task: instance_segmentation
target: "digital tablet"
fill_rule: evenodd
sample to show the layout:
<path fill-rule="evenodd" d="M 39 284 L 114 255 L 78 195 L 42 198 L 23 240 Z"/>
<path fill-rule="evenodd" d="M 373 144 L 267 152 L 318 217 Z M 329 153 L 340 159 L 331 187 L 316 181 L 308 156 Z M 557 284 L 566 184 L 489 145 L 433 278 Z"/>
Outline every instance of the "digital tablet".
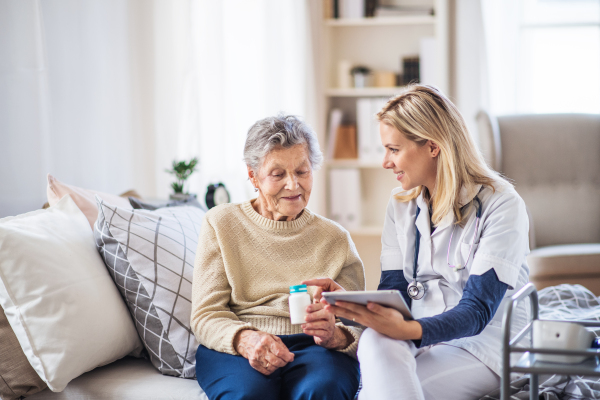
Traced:
<path fill-rule="evenodd" d="M 351 291 L 329 292 L 323 292 L 322 295 L 329 304 L 335 305 L 336 301 L 343 301 L 366 305 L 370 302 L 376 303 L 384 306 L 393 308 L 399 311 L 406 320 L 412 320 L 413 318 L 409 308 L 398 290 L 383 290 L 379 291 Z M 340 318 L 345 325 L 359 325 L 356 323 Z"/>

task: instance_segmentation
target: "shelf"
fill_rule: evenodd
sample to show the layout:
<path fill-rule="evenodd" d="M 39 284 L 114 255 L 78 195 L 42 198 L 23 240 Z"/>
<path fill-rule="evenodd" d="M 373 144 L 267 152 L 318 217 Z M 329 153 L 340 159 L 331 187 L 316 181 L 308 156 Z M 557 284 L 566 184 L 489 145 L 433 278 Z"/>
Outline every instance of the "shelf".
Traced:
<path fill-rule="evenodd" d="M 326 90 L 326 95 L 332 97 L 390 97 L 400 93 L 404 88 L 402 87 L 368 87 L 366 88 L 331 88 Z"/>
<path fill-rule="evenodd" d="M 350 168 L 371 169 L 383 169 L 381 162 L 371 162 L 361 161 L 357 159 L 339 159 L 335 160 L 331 160 L 326 162 L 326 166 L 330 168 Z"/>
<path fill-rule="evenodd" d="M 381 236 L 382 234 L 383 229 L 382 227 L 374 226 L 365 226 L 355 229 L 348 229 L 349 233 L 353 236 Z"/>
<path fill-rule="evenodd" d="M 347 19 L 325 19 L 325 25 L 331 27 L 375 26 L 390 26 L 413 25 L 420 25 L 435 24 L 435 17 L 430 15 L 414 15 L 410 16 L 382 17 Z"/>
<path fill-rule="evenodd" d="M 600 365 L 596 357 L 587 360 L 577 364 L 570 364 L 543 362 L 536 361 L 534 355 L 530 353 L 525 353 L 515 365 L 511 367 L 511 372 L 516 372 L 540 374 L 560 374 L 577 375 L 600 376 Z"/>

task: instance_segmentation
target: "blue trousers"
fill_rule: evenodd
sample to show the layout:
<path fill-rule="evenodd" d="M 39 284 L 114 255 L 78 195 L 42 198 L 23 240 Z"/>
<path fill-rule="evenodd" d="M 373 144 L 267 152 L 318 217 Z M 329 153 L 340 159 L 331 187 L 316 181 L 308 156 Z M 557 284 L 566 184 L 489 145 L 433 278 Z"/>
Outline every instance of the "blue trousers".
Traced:
<path fill-rule="evenodd" d="M 199 345 L 196 356 L 196 375 L 200 386 L 211 400 L 277 400 L 281 399 L 292 400 L 331 400 L 354 399 L 359 385 L 359 366 L 356 360 L 337 351 L 326 349 L 315 344 L 312 336 L 301 334 L 279 336 L 283 342 L 295 356 L 294 361 L 267 376 L 253 369 L 246 358 L 215 351 Z"/>

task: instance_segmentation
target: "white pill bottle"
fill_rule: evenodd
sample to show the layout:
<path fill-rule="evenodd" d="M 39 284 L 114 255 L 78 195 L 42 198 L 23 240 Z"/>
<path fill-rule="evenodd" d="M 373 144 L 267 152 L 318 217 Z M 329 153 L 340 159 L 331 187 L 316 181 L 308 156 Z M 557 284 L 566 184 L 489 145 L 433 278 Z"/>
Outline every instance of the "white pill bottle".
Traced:
<path fill-rule="evenodd" d="M 307 314 L 306 307 L 311 304 L 311 300 L 310 296 L 307 292 L 307 286 L 303 284 L 301 285 L 290 286 L 289 307 L 290 314 L 291 324 L 295 325 L 298 324 L 302 324 L 306 322 L 304 318 Z"/>

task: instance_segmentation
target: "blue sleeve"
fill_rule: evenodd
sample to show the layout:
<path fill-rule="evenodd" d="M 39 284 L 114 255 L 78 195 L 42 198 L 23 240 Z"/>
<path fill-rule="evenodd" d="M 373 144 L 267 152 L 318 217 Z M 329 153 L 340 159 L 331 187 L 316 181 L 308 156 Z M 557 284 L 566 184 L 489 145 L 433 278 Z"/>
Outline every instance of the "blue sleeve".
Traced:
<path fill-rule="evenodd" d="M 382 271 L 379 285 L 377 290 L 399 290 L 402 296 L 410 309 L 411 305 L 411 299 L 408 295 L 407 289 L 408 283 L 404 275 L 403 270 L 390 270 L 386 271 Z"/>
<path fill-rule="evenodd" d="M 508 285 L 500 281 L 493 268 L 481 275 L 471 275 L 467 281 L 461 300 L 454 308 L 435 316 L 416 320 L 421 324 L 423 332 L 420 347 L 460 338 L 472 336 L 480 334 L 494 316 L 508 289 Z"/>

